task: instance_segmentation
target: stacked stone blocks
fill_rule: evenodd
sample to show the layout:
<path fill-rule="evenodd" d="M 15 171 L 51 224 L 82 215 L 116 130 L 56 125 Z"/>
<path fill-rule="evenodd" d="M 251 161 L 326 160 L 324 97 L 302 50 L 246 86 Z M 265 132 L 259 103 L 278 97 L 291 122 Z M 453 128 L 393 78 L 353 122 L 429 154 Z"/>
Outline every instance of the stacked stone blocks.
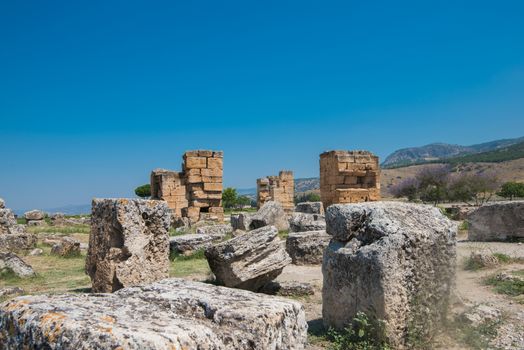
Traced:
<path fill-rule="evenodd" d="M 294 208 L 294 180 L 292 171 L 283 171 L 285 170 L 279 172 L 279 176 L 268 176 L 263 178 L 257 179 L 257 207 L 260 209 L 267 201 L 275 201 L 280 203 L 286 212 L 293 212 Z"/>
<path fill-rule="evenodd" d="M 354 203 L 380 200 L 380 170 L 378 157 L 367 151 L 329 151 L 320 154 L 320 182 L 321 200 L 326 208 L 332 204 L 339 204 Z"/>

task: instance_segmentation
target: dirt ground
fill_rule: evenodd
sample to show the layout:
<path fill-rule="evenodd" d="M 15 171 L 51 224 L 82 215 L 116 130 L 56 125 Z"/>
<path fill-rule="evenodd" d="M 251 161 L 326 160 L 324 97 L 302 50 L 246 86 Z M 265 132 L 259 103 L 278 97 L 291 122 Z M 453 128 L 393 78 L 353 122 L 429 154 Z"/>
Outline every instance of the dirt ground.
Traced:
<path fill-rule="evenodd" d="M 454 317 L 477 305 L 484 304 L 501 311 L 503 319 L 497 330 L 497 335 L 492 339 L 493 349 L 524 349 L 524 304 L 515 301 L 512 297 L 494 292 L 493 287 L 482 283 L 485 277 L 498 273 L 524 269 L 524 264 L 520 263 L 506 264 L 493 269 L 481 269 L 474 271 L 468 271 L 464 269 L 464 262 L 470 255 L 472 251 L 488 249 L 494 253 L 502 253 L 514 258 L 524 258 L 524 243 L 474 242 L 467 242 L 464 233 L 458 237 L 457 252 L 457 275 L 452 308 L 450 317 Z M 322 277 L 321 266 L 301 266 L 291 265 L 286 267 L 277 280 L 282 281 L 294 281 L 311 283 L 315 288 L 315 295 L 299 299 L 304 305 L 311 334 L 322 334 Z M 437 335 L 432 348 L 437 349 L 466 349 L 475 348 L 461 342 L 447 332 Z M 312 336 L 308 350 L 324 349 L 330 345 L 320 338 Z"/>

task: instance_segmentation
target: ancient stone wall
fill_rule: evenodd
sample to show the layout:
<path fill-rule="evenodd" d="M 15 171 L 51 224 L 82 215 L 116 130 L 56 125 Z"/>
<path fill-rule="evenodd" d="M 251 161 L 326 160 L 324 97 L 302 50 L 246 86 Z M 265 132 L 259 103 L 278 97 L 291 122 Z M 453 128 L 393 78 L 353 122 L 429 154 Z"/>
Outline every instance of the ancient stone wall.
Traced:
<path fill-rule="evenodd" d="M 257 180 L 257 207 L 260 209 L 267 201 L 276 201 L 280 203 L 286 212 L 293 212 L 294 208 L 294 186 L 293 171 L 280 171 L 279 176 L 270 176 L 258 179 Z"/>
<path fill-rule="evenodd" d="M 363 202 L 380 200 L 380 170 L 378 157 L 367 151 L 329 151 L 320 154 L 320 183 L 321 199 L 325 208 L 332 204 L 338 204 Z"/>
<path fill-rule="evenodd" d="M 183 157 L 182 172 L 159 169 L 154 170 L 151 175 L 151 199 L 162 199 L 167 202 L 175 217 L 187 217 L 193 222 L 201 220 L 208 220 L 223 221 L 224 214 L 222 206 L 223 152 L 206 150 L 187 151 Z"/>

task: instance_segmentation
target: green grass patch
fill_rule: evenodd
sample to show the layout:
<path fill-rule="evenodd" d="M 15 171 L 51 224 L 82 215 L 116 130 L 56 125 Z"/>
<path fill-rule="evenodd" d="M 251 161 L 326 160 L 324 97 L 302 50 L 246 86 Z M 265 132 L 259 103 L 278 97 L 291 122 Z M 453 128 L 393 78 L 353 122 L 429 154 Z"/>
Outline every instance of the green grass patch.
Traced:
<path fill-rule="evenodd" d="M 497 330 L 502 321 L 500 320 L 486 321 L 477 326 L 470 325 L 469 321 L 458 318 L 448 325 L 448 332 L 459 342 L 467 346 L 471 349 L 480 350 L 492 348 L 491 347 L 489 342 L 497 336 Z"/>
<path fill-rule="evenodd" d="M 283 230 L 278 232 L 278 235 L 281 239 L 286 240 L 289 234 L 289 231 L 287 230 Z"/>
<path fill-rule="evenodd" d="M 494 287 L 496 293 L 503 294 L 516 297 L 524 295 L 524 280 L 520 276 L 524 274 L 524 270 L 521 270 L 516 273 L 512 274 L 516 277 L 512 278 L 502 279 L 497 276 L 491 276 L 485 279 L 485 284 L 489 285 Z"/>
<path fill-rule="evenodd" d="M 27 231 L 31 233 L 46 233 L 50 234 L 54 233 L 61 234 L 71 234 L 75 233 L 90 234 L 90 225 L 70 225 L 68 226 L 33 226 L 27 227 Z"/>
<path fill-rule="evenodd" d="M 196 258 L 194 257 L 190 259 L 186 258 L 182 258 L 182 256 L 178 256 L 171 262 L 170 269 L 170 277 L 186 277 L 192 275 L 202 275 L 204 280 L 211 272 L 207 260 L 204 258 Z"/>
<path fill-rule="evenodd" d="M 352 325 L 349 326 L 342 331 L 329 330 L 328 335 L 332 343 L 329 349 L 332 350 L 387 350 L 391 349 L 387 343 L 385 338 L 384 325 L 384 321 L 376 321 L 369 319 L 365 313 L 359 312 L 354 319 Z"/>
<path fill-rule="evenodd" d="M 462 221 L 458 228 L 460 230 L 468 230 L 469 228 L 469 222 L 467 220 L 463 220 L 465 221 Z"/>

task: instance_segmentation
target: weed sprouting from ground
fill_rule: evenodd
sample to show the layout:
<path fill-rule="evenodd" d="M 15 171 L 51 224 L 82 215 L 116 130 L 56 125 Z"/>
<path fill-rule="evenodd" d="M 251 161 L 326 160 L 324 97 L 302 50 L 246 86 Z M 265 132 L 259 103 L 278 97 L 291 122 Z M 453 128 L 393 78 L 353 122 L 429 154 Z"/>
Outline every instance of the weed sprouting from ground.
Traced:
<path fill-rule="evenodd" d="M 328 331 L 328 336 L 333 344 L 330 347 L 331 350 L 389 350 L 390 348 L 385 338 L 384 331 L 384 322 L 380 321 L 370 320 L 368 316 L 363 312 L 359 312 L 355 317 L 352 324 L 342 331 L 338 331 L 332 330 Z"/>
<path fill-rule="evenodd" d="M 492 286 L 497 293 L 516 297 L 524 295 L 524 279 L 523 279 L 517 275 L 524 273 L 524 270 L 520 270 L 513 276 L 509 275 L 503 278 L 499 275 L 490 276 L 484 280 L 485 284 Z"/>

